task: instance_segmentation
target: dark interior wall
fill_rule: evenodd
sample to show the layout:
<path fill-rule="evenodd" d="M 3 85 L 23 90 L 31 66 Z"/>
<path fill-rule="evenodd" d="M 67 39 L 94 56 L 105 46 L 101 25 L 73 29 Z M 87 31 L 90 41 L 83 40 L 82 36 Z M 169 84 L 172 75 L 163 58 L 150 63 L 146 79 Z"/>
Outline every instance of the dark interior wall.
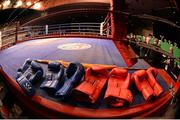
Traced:
<path fill-rule="evenodd" d="M 109 4 L 109 1 L 111 0 L 43 0 L 44 4 L 45 4 L 45 8 L 47 9 L 56 7 L 57 6 L 61 6 L 70 4 L 74 4 L 79 3 L 77 4 L 86 3 L 98 3 L 105 4 L 103 3 L 108 4 Z"/>
<path fill-rule="evenodd" d="M 106 13 L 95 13 L 97 14 L 92 13 L 80 12 L 82 13 L 78 12 L 77 13 L 73 13 L 61 14 L 54 15 L 52 16 L 42 17 L 33 21 L 28 22 L 30 23 L 24 24 L 25 25 L 31 26 L 36 25 L 45 25 L 58 24 L 71 23 L 75 23 L 96 22 L 98 23 L 103 22 L 106 16 Z"/>
<path fill-rule="evenodd" d="M 109 9 L 109 6 L 111 6 L 107 3 L 101 3 L 93 2 L 95 3 L 91 2 L 89 3 L 79 3 L 67 4 L 59 6 L 53 7 L 54 8 L 50 8 L 46 10 L 44 10 L 48 13 L 52 13 L 65 10 L 80 9 L 87 8 L 85 9 L 90 8 L 96 8 L 105 9 Z"/>
<path fill-rule="evenodd" d="M 32 19 L 39 17 L 41 15 L 41 11 L 39 11 L 31 9 L 18 8 L 14 9 L 16 8 L 10 8 L 12 9 L 8 9 L 2 10 L 0 12 L 0 25 L 3 26 L 1 25 L 6 25 L 10 23 L 13 23 L 17 21 L 20 21 L 20 23 L 24 23 Z"/>
<path fill-rule="evenodd" d="M 179 11 L 180 11 L 180 0 L 175 0 L 177 6 Z"/>
<path fill-rule="evenodd" d="M 160 35 L 163 35 L 165 39 L 170 40 L 173 42 L 176 42 L 179 47 L 180 47 L 180 28 L 177 28 L 171 25 L 168 25 L 168 24 L 156 21 L 146 20 L 134 18 L 129 18 L 128 22 L 127 26 L 128 24 L 128 33 L 132 33 L 131 32 L 135 34 L 145 35 L 145 36 L 149 34 L 153 34 L 155 37 L 160 39 Z"/>
<path fill-rule="evenodd" d="M 127 5 L 128 3 L 128 7 L 127 11 L 131 12 L 133 14 L 139 14 L 146 13 L 150 14 L 155 10 L 159 9 L 160 8 L 168 7 L 170 5 L 169 1 L 171 0 L 126 0 Z"/>
<path fill-rule="evenodd" d="M 131 18 L 131 16 L 128 20 L 128 25 L 127 23 L 128 29 L 128 33 L 131 33 L 132 31 L 132 33 L 146 36 L 150 34 L 153 34 L 153 21 L 140 19 L 136 18 Z"/>
<path fill-rule="evenodd" d="M 153 30 L 155 37 L 160 37 L 158 36 L 163 35 L 165 39 L 173 41 L 177 43 L 180 48 L 180 29 L 178 28 L 173 27 L 175 26 L 171 26 L 167 24 L 159 22 L 155 22 L 153 25 Z"/>
<path fill-rule="evenodd" d="M 107 10 L 109 9 L 109 4 L 96 3 L 92 3 L 93 2 L 89 3 L 79 3 L 64 5 L 52 8 L 45 11 L 43 11 L 47 14 L 45 16 L 41 16 L 40 18 L 30 21 L 26 24 L 24 25 L 38 25 L 55 24 L 70 23 L 87 22 L 103 22 L 107 14 Z M 101 9 L 106 11 L 93 11 L 93 9 Z M 92 9 L 92 11 L 90 10 L 86 11 L 85 9 Z"/>
<path fill-rule="evenodd" d="M 67 4 L 63 5 L 48 9 L 44 11 L 39 11 L 31 9 L 18 8 L 18 9 L 13 8 L 2 10 L 0 10 L 0 25 L 9 24 L 9 22 L 14 22 L 19 21 L 21 25 L 22 25 L 34 19 L 39 18 L 40 18 L 39 20 L 31 22 L 33 23 L 28 25 L 35 25 L 54 24 L 68 23 L 77 22 L 102 22 L 106 16 L 107 14 L 107 12 L 82 12 L 84 11 L 71 13 L 58 14 L 54 16 L 48 17 L 43 18 L 43 15 L 45 15 L 62 11 L 68 11 L 66 10 L 77 11 L 74 9 L 91 9 L 95 8 L 107 10 L 109 9 L 109 4 L 103 3 L 92 2 L 88 3 L 81 3 Z M 42 20 L 41 18 L 42 16 Z"/>

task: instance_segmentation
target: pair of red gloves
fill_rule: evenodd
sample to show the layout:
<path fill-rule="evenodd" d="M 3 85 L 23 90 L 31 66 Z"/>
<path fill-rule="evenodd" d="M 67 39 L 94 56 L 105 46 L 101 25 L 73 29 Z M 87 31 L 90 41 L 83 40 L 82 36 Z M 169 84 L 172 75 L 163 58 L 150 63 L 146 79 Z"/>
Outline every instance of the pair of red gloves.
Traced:
<path fill-rule="evenodd" d="M 156 69 L 152 67 L 150 67 L 150 68 L 145 71 L 146 70 L 141 70 L 134 72 L 132 76 L 132 81 L 133 79 L 137 88 L 142 94 L 145 100 L 149 100 L 154 96 L 156 97 L 160 95 L 163 91 L 162 87 L 159 84 L 156 80 L 156 77 L 158 73 L 157 69 Z"/>
<path fill-rule="evenodd" d="M 96 66 L 92 66 L 94 67 L 86 69 L 85 79 L 81 84 L 74 89 L 74 94 L 76 95 L 76 99 L 80 101 L 84 101 L 92 103 L 95 103 L 99 97 L 107 81 L 108 81 L 107 89 L 105 93 L 104 100 L 110 105 L 116 107 L 122 106 L 126 104 L 126 103 L 131 104 L 133 100 L 133 96 L 130 90 L 129 89 L 130 83 L 131 83 L 133 79 L 136 85 L 136 86 L 141 93 L 142 91 L 143 96 L 147 101 L 148 97 L 149 96 L 153 95 L 157 96 L 160 95 L 163 91 L 160 85 L 156 82 L 155 78 L 157 74 L 155 68 L 149 68 L 146 72 L 145 70 L 141 70 L 134 72 L 131 80 L 131 76 L 127 69 L 119 68 L 115 68 L 109 73 L 108 74 L 108 70 L 103 67 Z"/>

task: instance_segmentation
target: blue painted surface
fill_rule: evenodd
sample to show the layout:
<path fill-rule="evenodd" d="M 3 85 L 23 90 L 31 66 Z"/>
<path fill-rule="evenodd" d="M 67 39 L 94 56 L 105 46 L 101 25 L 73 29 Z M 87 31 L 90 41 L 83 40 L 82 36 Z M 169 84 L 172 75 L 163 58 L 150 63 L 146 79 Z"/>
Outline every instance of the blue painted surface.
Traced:
<path fill-rule="evenodd" d="M 2 51 L 0 51 L 0 63 L 7 74 L 13 78 L 15 78 L 17 69 L 24 63 L 25 59 L 29 58 L 36 59 L 42 59 L 57 60 L 59 59 L 71 62 L 77 61 L 86 63 L 103 64 L 116 65 L 120 67 L 127 67 L 122 57 L 112 41 L 110 40 L 102 40 L 91 38 L 53 38 L 51 39 L 46 39 L 34 40 L 21 43 L 11 47 Z M 67 50 L 63 50 L 56 48 L 60 45 L 65 44 L 68 43 L 83 43 L 90 44 L 92 47 L 88 49 L 82 50 L 75 50 L 71 51 Z M 130 89 L 132 92 L 134 97 L 133 104 L 134 105 L 139 104 L 144 102 L 143 96 L 142 95 L 136 88 L 134 83 L 132 83 L 130 87 Z M 105 91 L 105 89 L 103 93 L 102 91 L 102 95 L 100 98 L 100 102 L 96 105 L 81 104 L 77 104 L 73 103 L 71 103 L 77 105 L 75 106 L 98 108 L 107 108 L 107 107 L 103 100 Z M 39 95 L 51 100 L 56 101 L 57 101 L 57 99 L 48 95 L 44 90 L 38 88 L 40 87 L 41 81 L 36 87 L 36 93 Z M 149 66 L 145 61 L 140 59 L 133 67 L 134 68 L 148 68 Z M 157 79 L 161 86 L 163 87 L 164 91 L 168 91 L 168 87 L 164 80 L 158 75 Z M 41 63 L 41 65 L 44 69 L 44 71 L 47 71 L 47 65 L 42 65 Z M 134 71 L 135 70 L 131 70 L 128 72 L 133 73 Z"/>
<path fill-rule="evenodd" d="M 0 52 L 0 63 L 5 71 L 7 73 L 13 78 L 14 78 L 16 74 L 17 68 L 19 68 L 27 58 L 38 59 L 59 60 L 59 59 L 71 62 L 77 61 L 86 63 L 101 64 L 116 65 L 122 67 L 127 67 L 122 57 L 114 44 L 111 40 L 90 38 L 52 38 L 50 39 L 46 39 L 34 40 L 21 43 L 4 50 Z M 56 48 L 60 45 L 65 44 L 68 43 L 83 43 L 90 44 L 92 47 L 88 49 L 82 50 L 75 50 L 71 51 L 67 50 L 63 50 Z"/>
<path fill-rule="evenodd" d="M 141 69 L 145 68 L 149 68 L 150 66 L 147 62 L 142 59 L 138 59 L 136 63 L 131 67 L 133 68 L 137 68 Z"/>

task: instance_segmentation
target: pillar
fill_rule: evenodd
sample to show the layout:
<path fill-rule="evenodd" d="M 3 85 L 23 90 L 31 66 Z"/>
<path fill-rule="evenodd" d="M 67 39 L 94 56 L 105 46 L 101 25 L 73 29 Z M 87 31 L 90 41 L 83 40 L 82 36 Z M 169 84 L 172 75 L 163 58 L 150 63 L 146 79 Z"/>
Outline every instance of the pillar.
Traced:
<path fill-rule="evenodd" d="M 18 31 L 20 24 L 19 26 L 19 22 L 20 21 L 16 22 L 15 31 L 15 40 L 13 44 L 14 46 L 18 41 Z"/>
<path fill-rule="evenodd" d="M 127 28 L 126 24 L 127 20 L 126 16 L 121 13 L 120 10 L 121 12 L 124 8 L 125 10 L 125 0 L 110 0 L 110 9 L 111 13 L 110 11 L 111 15 L 110 13 L 111 19 L 111 31 L 113 32 L 111 32 L 113 40 L 121 40 L 126 37 L 127 33 Z"/>
<path fill-rule="evenodd" d="M 101 22 L 100 25 L 100 35 L 103 36 L 103 32 L 104 22 Z"/>
<path fill-rule="evenodd" d="M 2 43 L 2 32 L 0 30 L 0 49 L 1 51 Z"/>
<path fill-rule="evenodd" d="M 45 34 L 48 35 L 48 25 L 45 25 Z"/>

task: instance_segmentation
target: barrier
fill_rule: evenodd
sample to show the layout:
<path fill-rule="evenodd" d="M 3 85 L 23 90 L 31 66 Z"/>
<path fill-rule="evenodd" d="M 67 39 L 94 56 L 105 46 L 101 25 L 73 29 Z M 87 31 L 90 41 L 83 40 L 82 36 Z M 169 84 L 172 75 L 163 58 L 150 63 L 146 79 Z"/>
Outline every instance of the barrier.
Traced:
<path fill-rule="evenodd" d="M 32 39 L 46 38 L 53 37 L 61 37 L 66 36 L 64 37 L 71 36 L 77 36 L 82 37 L 80 36 L 91 37 L 100 37 L 107 38 L 107 36 L 104 28 L 104 24 L 98 23 L 66 23 L 64 24 L 49 25 L 39 26 L 18 26 L 14 26 L 7 28 L 2 31 L 2 49 L 6 48 L 13 45 L 14 44 L 16 44 L 16 42 L 21 42 Z M 17 37 L 17 41 L 16 40 Z"/>
<path fill-rule="evenodd" d="M 0 30 L 0 50 L 2 46 L 2 32 Z"/>

